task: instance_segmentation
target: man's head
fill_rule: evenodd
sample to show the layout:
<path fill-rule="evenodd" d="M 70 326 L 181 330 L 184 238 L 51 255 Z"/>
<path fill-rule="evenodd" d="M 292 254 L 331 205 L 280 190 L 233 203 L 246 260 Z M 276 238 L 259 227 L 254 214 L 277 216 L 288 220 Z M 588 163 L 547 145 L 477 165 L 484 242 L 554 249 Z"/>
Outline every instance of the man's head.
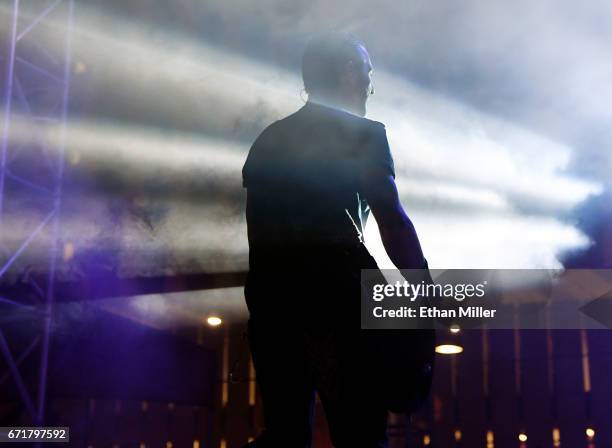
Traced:
<path fill-rule="evenodd" d="M 319 101 L 343 108 L 361 116 L 365 116 L 367 99 L 373 92 L 371 80 L 372 66 L 369 55 L 363 43 L 350 35 L 343 33 L 330 33 L 312 39 L 308 44 L 303 55 L 302 66 L 302 72 L 305 89 L 312 101 Z"/>

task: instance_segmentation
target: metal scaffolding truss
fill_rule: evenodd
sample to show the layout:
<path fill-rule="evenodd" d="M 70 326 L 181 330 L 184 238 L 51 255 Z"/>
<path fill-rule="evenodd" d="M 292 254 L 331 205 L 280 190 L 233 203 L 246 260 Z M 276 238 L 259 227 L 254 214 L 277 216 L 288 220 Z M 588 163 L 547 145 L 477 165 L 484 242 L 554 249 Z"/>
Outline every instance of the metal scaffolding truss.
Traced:
<path fill-rule="evenodd" d="M 42 425 L 45 420 L 45 404 L 49 353 L 55 296 L 54 288 L 58 259 L 61 198 L 64 173 L 64 136 L 67 116 L 71 66 L 71 37 L 74 0 L 60 0 L 28 2 L 26 11 L 21 8 L 19 0 L 13 0 L 10 21 L 2 24 L 4 48 L 0 54 L 4 75 L 0 153 L 0 236 L 9 233 L 7 220 L 13 212 L 8 206 L 12 194 L 42 204 L 42 218 L 16 246 L 7 247 L 4 240 L 0 239 L 0 284 L 7 279 L 7 274 L 31 244 L 39 238 L 43 230 L 50 236 L 42 243 L 48 251 L 43 278 L 29 280 L 37 297 L 33 303 L 23 297 L 0 297 L 0 306 L 12 312 L 2 314 L 4 318 L 13 313 L 24 315 L 34 323 L 35 335 L 29 343 L 15 346 L 5 326 L 6 322 L 0 319 L 0 360 L 5 359 L 6 372 L 0 371 L 0 385 L 11 380 L 33 425 Z M 47 182 L 42 184 L 35 175 L 22 175 L 14 166 L 20 161 L 20 167 L 33 162 L 22 155 L 29 148 L 11 137 L 11 131 L 20 123 L 35 127 L 43 122 L 53 122 L 60 131 L 59 143 L 50 148 L 46 142 L 39 142 L 40 153 L 44 157 L 37 157 L 48 173 Z M 51 24 L 60 37 L 62 50 L 59 55 L 48 50 L 36 31 Z M 27 381 L 23 374 L 23 363 L 34 360 L 37 371 L 33 381 Z M 39 360 L 33 358 L 38 352 Z"/>

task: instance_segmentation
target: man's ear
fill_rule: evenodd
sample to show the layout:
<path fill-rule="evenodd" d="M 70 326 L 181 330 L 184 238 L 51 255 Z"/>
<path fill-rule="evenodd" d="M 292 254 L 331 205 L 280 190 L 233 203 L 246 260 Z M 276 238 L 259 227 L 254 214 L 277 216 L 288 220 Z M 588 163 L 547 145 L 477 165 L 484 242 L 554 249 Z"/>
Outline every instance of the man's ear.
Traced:
<path fill-rule="evenodd" d="M 340 81 L 342 85 L 354 86 L 356 82 L 355 63 L 353 60 L 349 60 L 349 61 L 345 63 L 341 71 L 340 76 Z"/>

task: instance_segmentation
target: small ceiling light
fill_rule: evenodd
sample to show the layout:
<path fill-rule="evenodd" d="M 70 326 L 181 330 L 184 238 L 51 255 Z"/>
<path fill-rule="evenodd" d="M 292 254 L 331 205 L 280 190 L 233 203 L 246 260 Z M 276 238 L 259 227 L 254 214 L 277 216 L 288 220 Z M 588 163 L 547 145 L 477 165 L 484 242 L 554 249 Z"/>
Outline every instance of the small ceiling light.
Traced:
<path fill-rule="evenodd" d="M 454 433 L 455 440 L 458 442 L 461 441 L 462 435 L 462 434 L 461 430 L 457 429 L 456 429 Z"/>
<path fill-rule="evenodd" d="M 71 242 L 67 242 L 64 244 L 63 251 L 63 260 L 66 261 L 70 261 L 74 256 L 75 252 L 75 248 L 73 243 Z"/>
<path fill-rule="evenodd" d="M 222 324 L 222 320 L 220 317 L 216 316 L 209 316 L 206 321 L 207 321 L 208 325 L 215 327 L 218 326 Z"/>
<path fill-rule="evenodd" d="M 442 344 L 435 347 L 435 352 L 441 354 L 449 355 L 462 353 L 463 351 L 463 347 L 455 344 Z"/>
<path fill-rule="evenodd" d="M 519 441 L 524 443 L 525 442 L 527 441 L 527 435 L 524 433 L 520 433 L 518 436 Z"/>
<path fill-rule="evenodd" d="M 76 61 L 74 68 L 74 72 L 77 74 L 84 73 L 87 69 L 87 68 L 86 64 L 80 61 L 78 61 L 77 63 Z"/>
<path fill-rule="evenodd" d="M 486 441 L 487 443 L 486 447 L 489 448 L 494 448 L 494 436 L 493 431 L 489 430 L 488 430 L 486 434 Z"/>
<path fill-rule="evenodd" d="M 595 431 L 594 429 L 589 427 L 589 428 L 586 429 L 585 432 L 588 439 L 593 439 L 595 435 Z"/>
<path fill-rule="evenodd" d="M 458 325 L 454 324 L 450 326 L 450 332 L 454 334 L 456 334 L 460 332 L 460 327 Z"/>
<path fill-rule="evenodd" d="M 557 448 L 561 446 L 560 441 L 560 432 L 559 428 L 553 428 L 552 433 L 553 443 L 553 447 Z"/>

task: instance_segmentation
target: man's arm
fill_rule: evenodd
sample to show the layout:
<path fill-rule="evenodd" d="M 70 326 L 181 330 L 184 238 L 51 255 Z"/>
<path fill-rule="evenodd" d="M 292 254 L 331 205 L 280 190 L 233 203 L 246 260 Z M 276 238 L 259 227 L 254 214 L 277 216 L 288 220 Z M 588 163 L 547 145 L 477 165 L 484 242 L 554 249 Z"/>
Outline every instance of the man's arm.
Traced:
<path fill-rule="evenodd" d="M 404 210 L 400 202 L 394 178 L 381 170 L 368 173 L 367 178 L 361 180 L 365 196 L 378 224 L 383 244 L 388 255 L 398 269 L 424 269 L 427 265 L 414 226 Z"/>

